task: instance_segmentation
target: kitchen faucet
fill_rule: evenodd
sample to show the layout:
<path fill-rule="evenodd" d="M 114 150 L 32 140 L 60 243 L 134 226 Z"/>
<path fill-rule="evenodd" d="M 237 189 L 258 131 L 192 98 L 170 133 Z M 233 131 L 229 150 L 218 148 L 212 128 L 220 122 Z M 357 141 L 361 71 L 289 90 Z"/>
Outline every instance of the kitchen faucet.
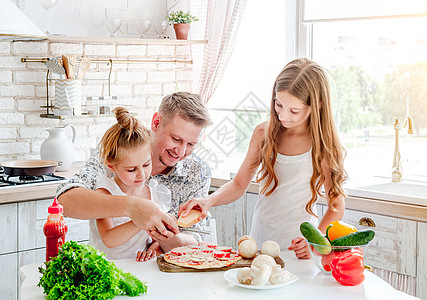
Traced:
<path fill-rule="evenodd" d="M 398 118 L 396 118 L 394 123 L 395 137 L 395 145 L 393 161 L 392 172 L 392 182 L 401 182 L 402 180 L 402 171 L 401 156 L 399 148 L 399 130 L 405 128 L 403 127 L 408 126 L 408 134 L 413 134 L 413 123 L 412 118 L 408 115 L 405 119 L 403 123 L 400 122 Z"/>

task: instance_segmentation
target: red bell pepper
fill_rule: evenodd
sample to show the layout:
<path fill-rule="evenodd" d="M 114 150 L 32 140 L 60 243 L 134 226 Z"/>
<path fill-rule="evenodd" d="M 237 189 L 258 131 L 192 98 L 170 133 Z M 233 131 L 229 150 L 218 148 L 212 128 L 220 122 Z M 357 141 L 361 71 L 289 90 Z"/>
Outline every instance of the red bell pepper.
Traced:
<path fill-rule="evenodd" d="M 363 255 L 361 251 L 357 249 L 350 249 L 338 254 L 332 261 L 330 267 L 331 265 L 332 273 L 333 277 L 340 283 L 344 285 L 351 286 L 357 285 L 363 282 L 365 278 L 364 274 L 364 270 Z"/>

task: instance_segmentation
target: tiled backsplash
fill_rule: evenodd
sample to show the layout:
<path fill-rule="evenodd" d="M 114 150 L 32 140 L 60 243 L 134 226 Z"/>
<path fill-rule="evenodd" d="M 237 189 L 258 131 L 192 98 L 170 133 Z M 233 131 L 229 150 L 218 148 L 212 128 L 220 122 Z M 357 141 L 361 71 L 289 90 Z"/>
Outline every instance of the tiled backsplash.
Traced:
<path fill-rule="evenodd" d="M 76 127 L 77 135 L 75 146 L 75 161 L 82 161 L 88 158 L 90 149 L 96 146 L 106 129 L 116 121 L 113 116 L 77 116 L 67 117 L 63 120 L 41 118 L 40 114 L 45 113 L 46 109 L 40 107 L 46 104 L 46 78 L 47 70 L 43 63 L 37 62 L 21 63 L 21 57 L 51 57 L 74 54 L 78 57 L 87 56 L 91 59 L 182 59 L 187 60 L 191 59 L 191 45 L 163 45 L 139 44 L 135 45 L 102 43 L 96 44 L 91 43 L 42 41 L 40 42 L 0 42 L 0 161 L 19 159 L 39 159 L 40 144 L 49 136 L 44 128 L 72 124 Z M 123 105 L 136 115 L 147 127 L 150 123 L 152 115 L 158 106 L 163 96 L 177 90 L 192 92 L 192 65 L 188 63 L 172 63 L 114 63 L 111 75 L 111 96 L 118 96 L 119 100 L 110 101 L 112 106 Z M 83 104 L 88 97 L 108 96 L 108 75 L 110 67 L 107 63 L 93 63 L 82 81 L 82 98 Z M 54 100 L 54 82 L 52 79 L 49 83 L 49 98 Z"/>

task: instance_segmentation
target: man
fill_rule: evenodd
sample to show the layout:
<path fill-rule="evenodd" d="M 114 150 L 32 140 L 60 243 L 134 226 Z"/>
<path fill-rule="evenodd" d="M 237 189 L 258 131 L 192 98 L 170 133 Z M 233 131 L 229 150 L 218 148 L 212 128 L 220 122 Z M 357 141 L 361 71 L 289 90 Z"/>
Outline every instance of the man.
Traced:
<path fill-rule="evenodd" d="M 206 197 L 210 184 L 211 171 L 208 166 L 192 152 L 199 140 L 202 130 L 212 123 L 206 107 L 197 95 L 184 92 L 177 92 L 163 98 L 158 112 L 154 113 L 151 124 L 152 144 L 152 177 L 165 186 L 170 190 L 172 199 L 170 213 L 177 217 L 180 204 L 192 198 Z M 92 219 L 123 216 L 131 218 L 138 227 L 149 232 L 152 237 L 161 244 L 163 250 L 167 251 L 174 247 L 183 245 L 194 244 L 201 240 L 201 235 L 180 233 L 174 218 L 160 210 L 157 205 L 145 199 L 129 196 L 103 195 L 94 191 L 97 177 L 107 171 L 99 161 L 99 152 L 97 151 L 89 159 L 85 167 L 81 169 L 79 174 L 74 175 L 69 181 L 59 186 L 57 192 L 58 201 L 64 206 L 64 215 L 74 218 L 83 219 Z M 205 224 L 201 221 L 198 229 L 204 229 Z"/>

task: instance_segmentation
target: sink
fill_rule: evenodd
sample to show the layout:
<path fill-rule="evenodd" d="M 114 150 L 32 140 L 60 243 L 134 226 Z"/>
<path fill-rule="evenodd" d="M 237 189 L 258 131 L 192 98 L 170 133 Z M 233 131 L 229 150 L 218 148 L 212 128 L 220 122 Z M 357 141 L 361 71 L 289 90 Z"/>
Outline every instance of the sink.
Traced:
<path fill-rule="evenodd" d="M 376 191 L 381 192 L 401 195 L 403 196 L 418 197 L 427 199 L 427 185 L 414 184 L 406 183 L 386 183 L 384 184 L 380 184 L 360 187 L 360 189 Z"/>
<path fill-rule="evenodd" d="M 364 197 L 411 204 L 427 206 L 427 184 L 423 183 L 413 182 L 401 182 L 397 183 L 389 182 L 384 183 L 377 183 L 369 185 L 354 186 L 350 188 L 346 188 L 347 193 L 351 196 Z"/>

